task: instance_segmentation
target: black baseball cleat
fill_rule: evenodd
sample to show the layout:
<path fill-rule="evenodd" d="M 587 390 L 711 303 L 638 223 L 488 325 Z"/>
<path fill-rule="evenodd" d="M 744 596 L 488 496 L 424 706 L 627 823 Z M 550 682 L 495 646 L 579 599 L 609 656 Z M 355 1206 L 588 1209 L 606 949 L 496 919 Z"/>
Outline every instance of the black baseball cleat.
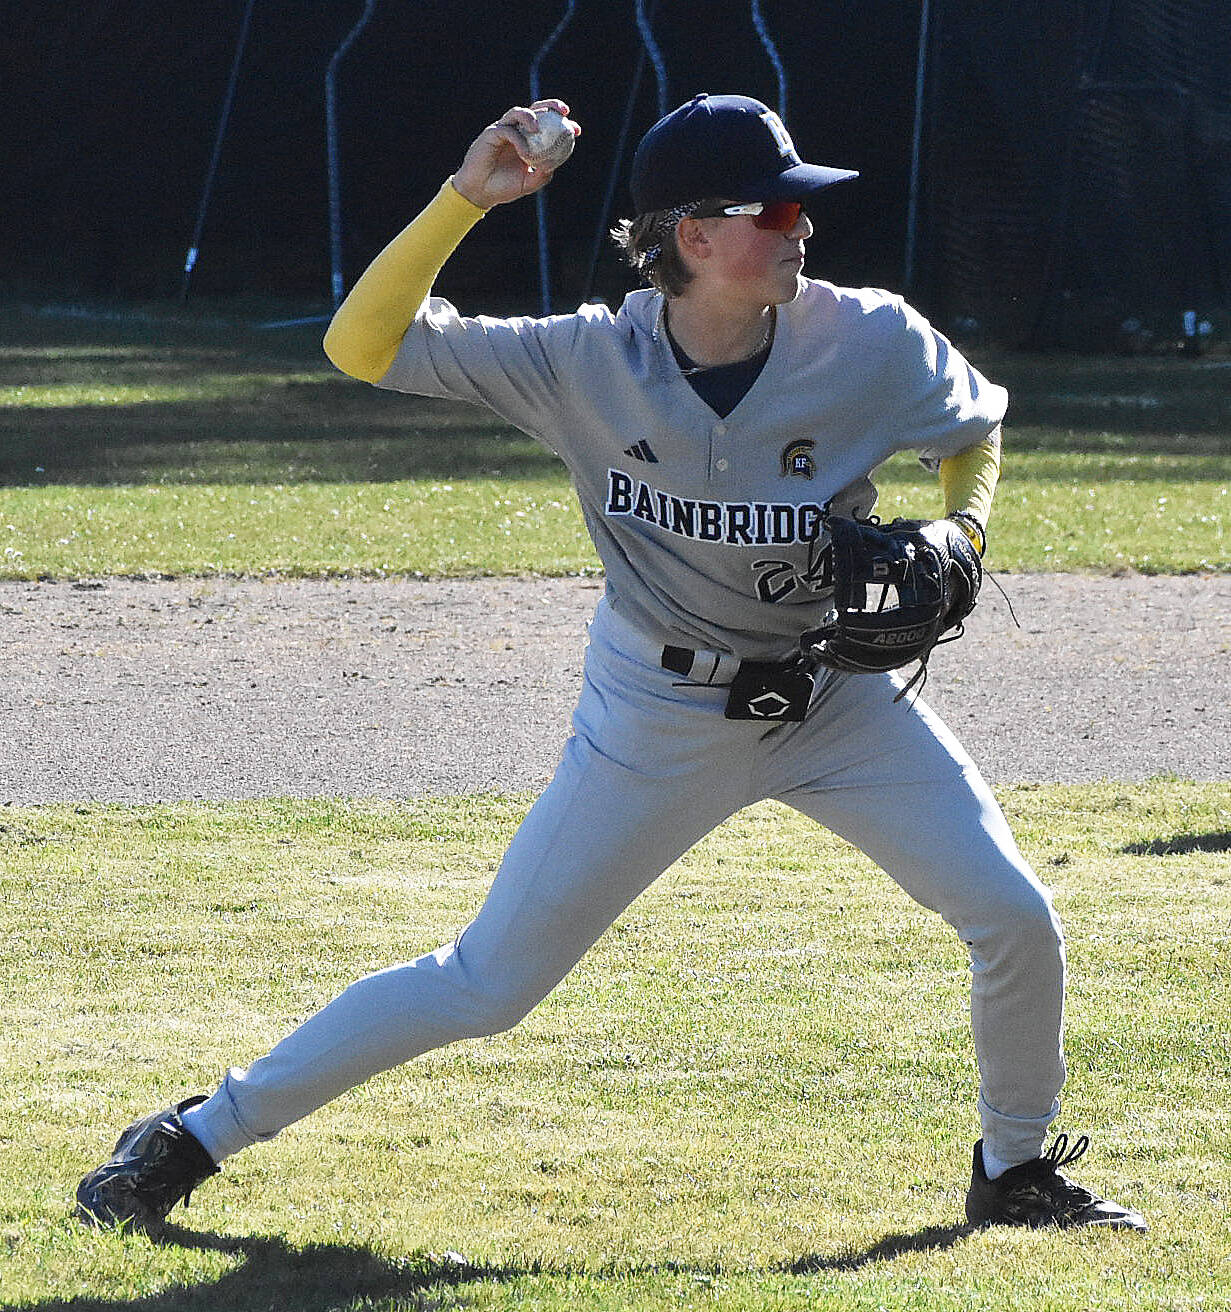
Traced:
<path fill-rule="evenodd" d="M 84 1177 L 76 1192 L 76 1217 L 89 1224 L 107 1228 L 127 1227 L 155 1236 L 161 1232 L 167 1214 L 181 1200 L 187 1201 L 191 1193 L 202 1181 L 218 1172 L 218 1168 L 195 1137 L 185 1129 L 180 1118 L 183 1111 L 206 1100 L 198 1095 L 135 1122 L 120 1134 L 111 1159 Z"/>
<path fill-rule="evenodd" d="M 981 1139 L 974 1147 L 971 1185 L 966 1200 L 966 1216 L 973 1225 L 1006 1224 L 1034 1227 L 1098 1227 L 1147 1231 L 1147 1223 L 1139 1212 L 1104 1199 L 1066 1177 L 1059 1169 L 1081 1158 L 1089 1145 L 1089 1137 L 1082 1135 L 1069 1150 L 1068 1135 L 1060 1134 L 1045 1155 L 1011 1168 L 993 1181 L 988 1179 L 984 1169 Z"/>

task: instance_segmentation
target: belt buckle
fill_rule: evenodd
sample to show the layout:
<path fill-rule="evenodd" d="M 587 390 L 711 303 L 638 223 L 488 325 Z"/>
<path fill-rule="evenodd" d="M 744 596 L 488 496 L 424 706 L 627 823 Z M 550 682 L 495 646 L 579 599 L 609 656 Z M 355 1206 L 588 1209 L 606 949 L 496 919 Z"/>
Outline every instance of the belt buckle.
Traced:
<path fill-rule="evenodd" d="M 798 659 L 784 662 L 742 661 L 732 681 L 724 715 L 731 720 L 755 720 L 765 722 L 803 722 L 814 690 L 814 671 L 805 660 Z"/>

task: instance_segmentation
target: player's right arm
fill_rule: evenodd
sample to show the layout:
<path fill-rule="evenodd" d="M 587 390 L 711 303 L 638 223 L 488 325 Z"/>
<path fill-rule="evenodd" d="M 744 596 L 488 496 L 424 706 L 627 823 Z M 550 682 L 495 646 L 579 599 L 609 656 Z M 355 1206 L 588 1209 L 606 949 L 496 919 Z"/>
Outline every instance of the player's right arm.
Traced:
<path fill-rule="evenodd" d="M 404 336 L 446 260 L 488 209 L 532 193 L 550 181 L 551 170 L 529 168 L 517 151 L 523 140 L 516 128 L 535 128 L 534 107 L 551 107 L 566 115 L 569 107 L 559 100 L 542 100 L 527 108 L 515 107 L 481 133 L 470 146 L 462 164 L 423 211 L 376 257 L 336 312 L 323 340 L 324 352 L 340 371 L 373 384 L 389 370 Z"/>
<path fill-rule="evenodd" d="M 423 211 L 376 257 L 336 312 L 322 341 L 325 354 L 340 371 L 373 384 L 388 371 L 408 328 L 445 261 L 484 212 L 461 195 L 450 178 Z"/>

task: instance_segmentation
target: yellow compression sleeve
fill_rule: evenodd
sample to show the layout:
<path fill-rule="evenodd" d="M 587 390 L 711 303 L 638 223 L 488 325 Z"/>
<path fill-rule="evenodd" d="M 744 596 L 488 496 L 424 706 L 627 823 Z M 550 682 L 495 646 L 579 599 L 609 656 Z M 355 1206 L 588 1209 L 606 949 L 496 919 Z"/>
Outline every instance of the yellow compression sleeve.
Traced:
<path fill-rule="evenodd" d="M 334 315 L 322 343 L 327 356 L 338 369 L 355 378 L 374 383 L 390 369 L 403 337 L 445 262 L 472 227 L 486 213 L 456 192 L 450 177 L 423 211 L 373 260 Z"/>
<path fill-rule="evenodd" d="M 971 516 L 982 526 L 986 526 L 1000 470 L 1001 441 L 999 427 L 988 438 L 940 462 L 939 475 L 942 488 L 946 515 L 959 511 Z M 976 547 L 982 550 L 983 542 L 975 542 Z"/>

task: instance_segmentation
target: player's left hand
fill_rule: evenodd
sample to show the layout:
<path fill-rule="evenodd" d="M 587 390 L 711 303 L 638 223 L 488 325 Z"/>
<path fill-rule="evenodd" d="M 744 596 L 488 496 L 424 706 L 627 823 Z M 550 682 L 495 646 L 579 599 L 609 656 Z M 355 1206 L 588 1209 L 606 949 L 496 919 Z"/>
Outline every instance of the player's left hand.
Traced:
<path fill-rule="evenodd" d="M 953 628 L 968 616 L 974 608 L 983 577 L 981 553 L 964 525 L 952 517 L 926 522 L 919 527 L 921 535 L 936 546 L 943 558 L 952 596 L 951 608 L 944 618 L 944 630 Z"/>
<path fill-rule="evenodd" d="M 462 196 L 482 210 L 513 201 L 537 191 L 551 179 L 555 170 L 542 167 L 533 168 L 526 163 L 519 152 L 526 145 L 518 128 L 533 132 L 536 126 L 534 109 L 551 108 L 568 118 L 569 106 L 559 99 L 541 99 L 526 107 L 514 107 L 479 134 L 467 151 L 462 164 L 453 176 L 453 186 Z"/>

